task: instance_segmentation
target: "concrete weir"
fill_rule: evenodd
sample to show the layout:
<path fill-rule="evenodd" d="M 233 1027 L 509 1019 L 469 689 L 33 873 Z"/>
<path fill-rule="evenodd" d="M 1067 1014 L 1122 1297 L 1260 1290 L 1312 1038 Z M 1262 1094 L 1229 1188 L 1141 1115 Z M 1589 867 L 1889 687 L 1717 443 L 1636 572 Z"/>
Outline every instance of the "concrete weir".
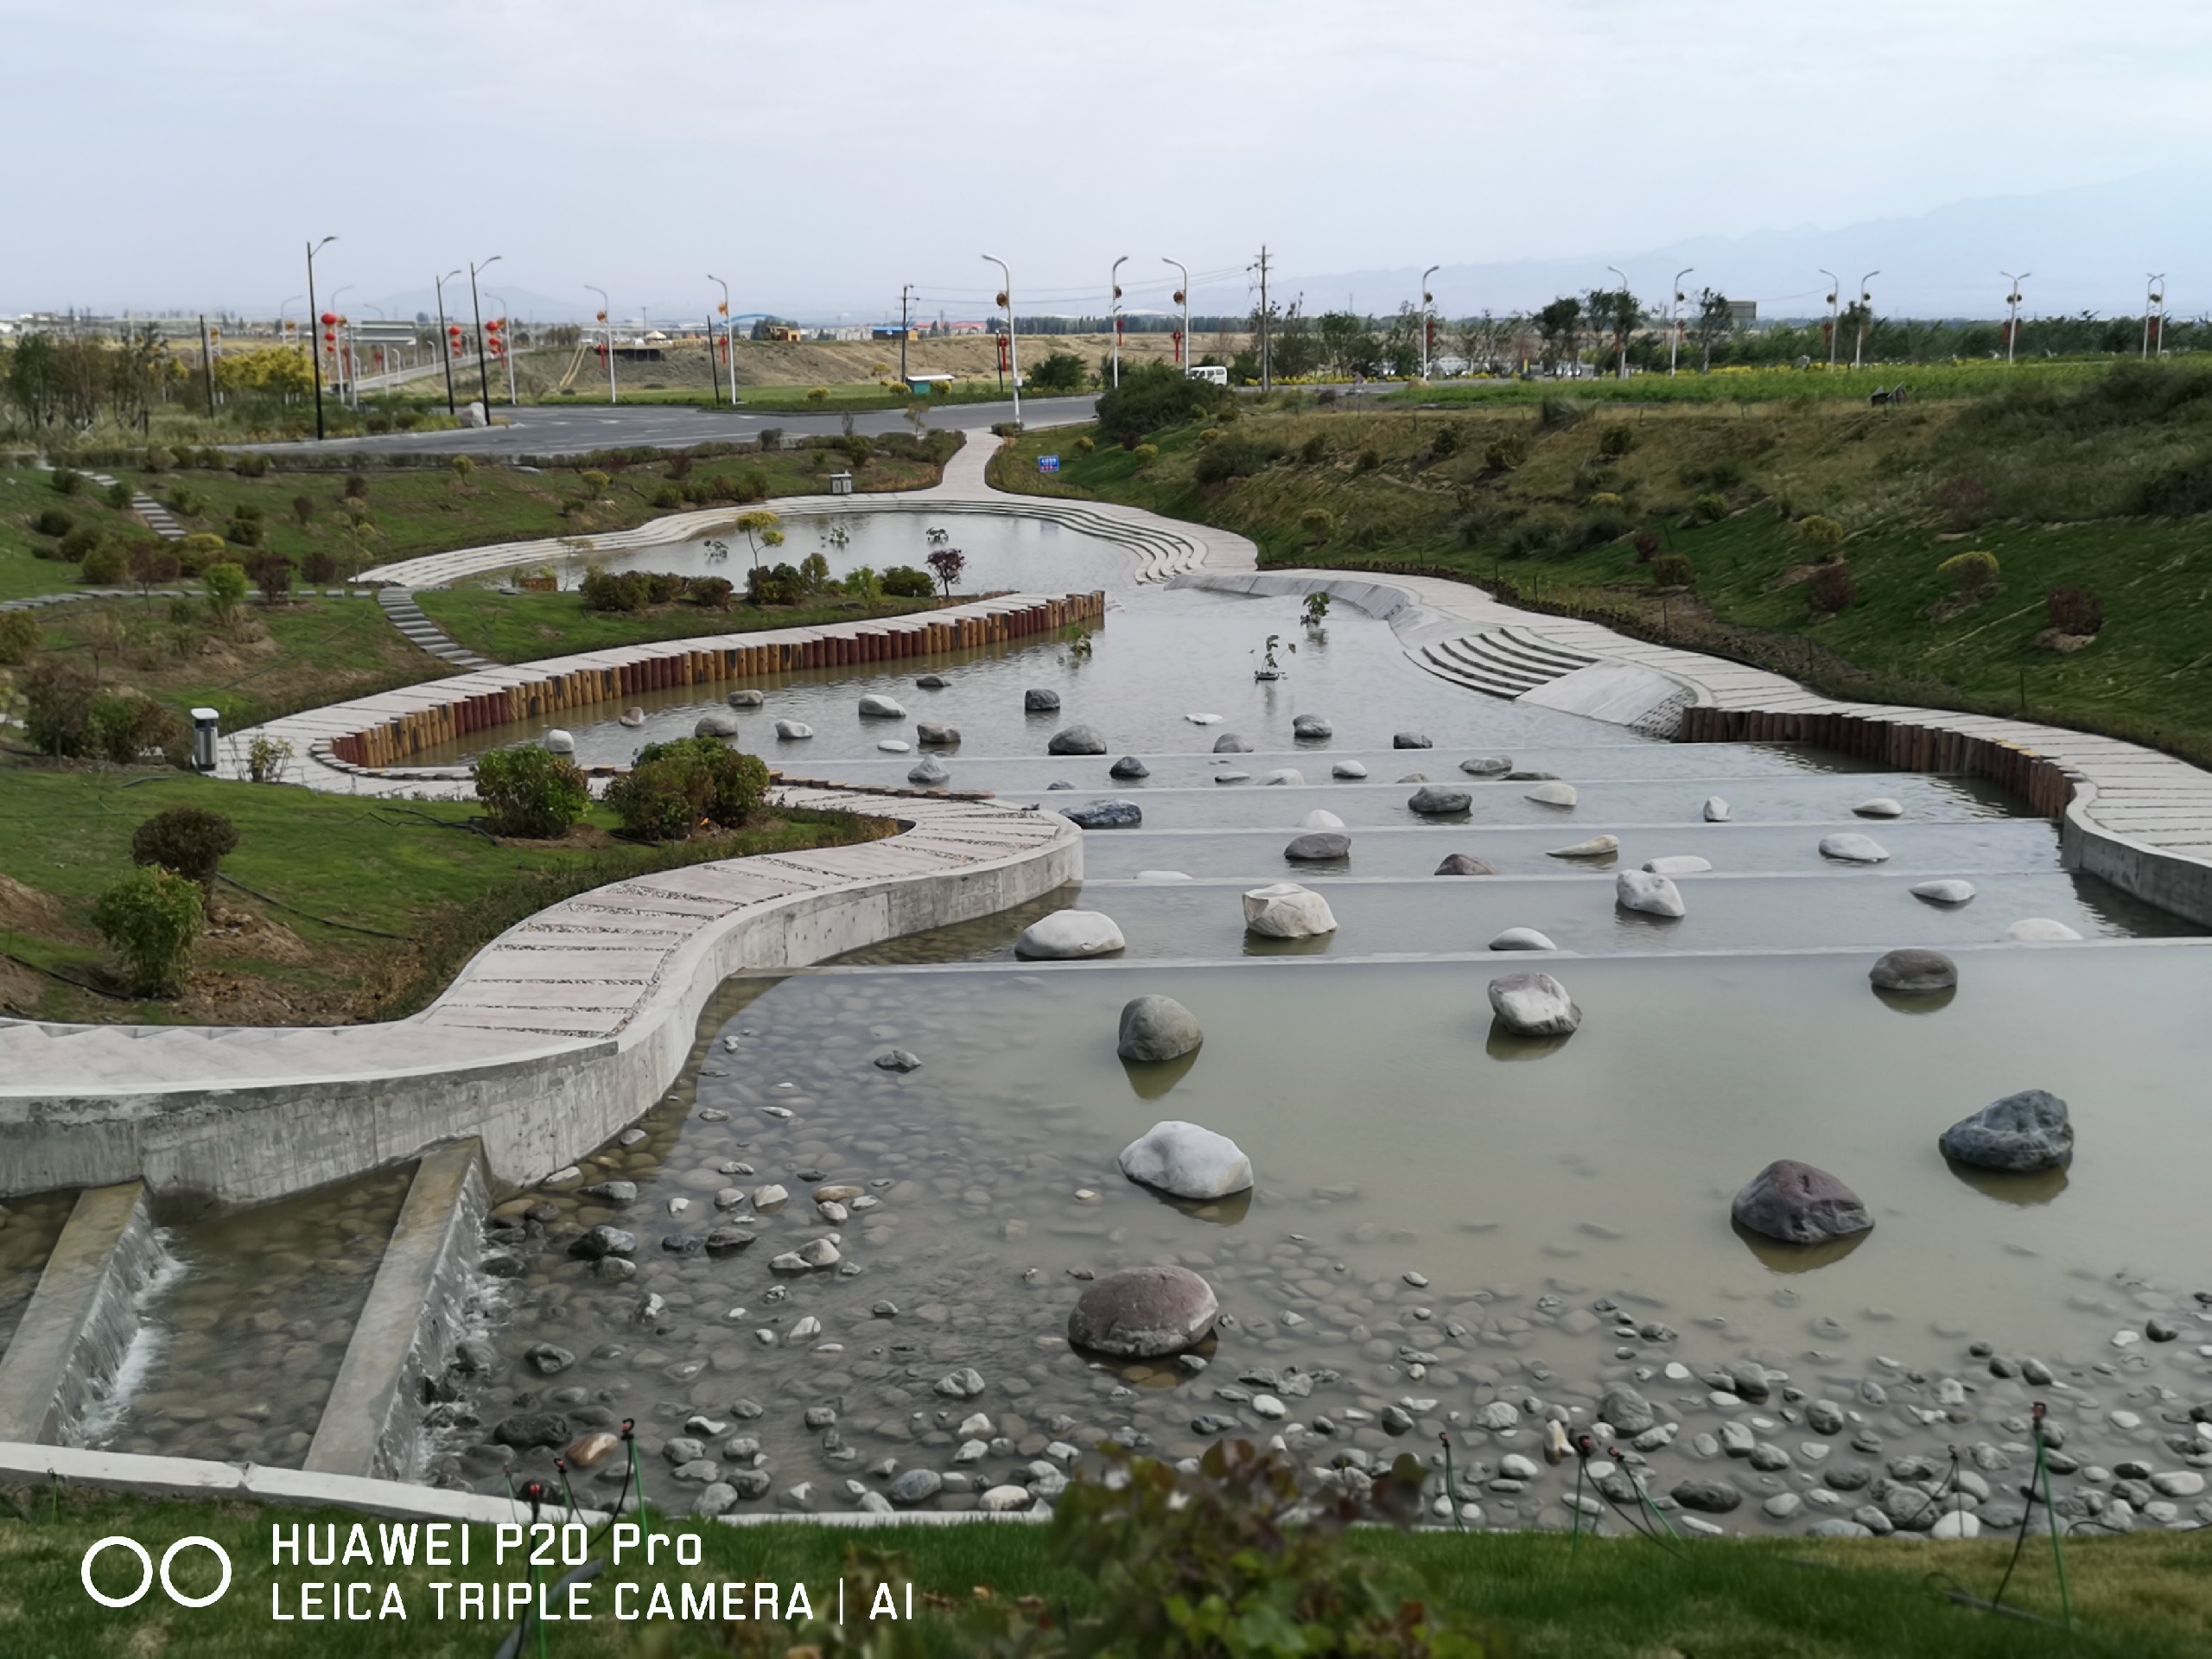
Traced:
<path fill-rule="evenodd" d="M 489 1201 L 479 1142 L 473 1141 L 425 1154 L 421 1160 L 305 1459 L 304 1468 L 311 1472 L 401 1479 L 421 1478 L 420 1433 L 425 1382 L 441 1373 L 458 1337 L 463 1303 Z"/>
<path fill-rule="evenodd" d="M 164 1255 L 148 1215 L 143 1183 L 134 1181 L 83 1192 L 43 1270 L 39 1284 L 0 1363 L 0 1441 L 70 1445 L 83 1421 L 113 1383 L 139 1329 L 137 1300 L 158 1272 Z"/>

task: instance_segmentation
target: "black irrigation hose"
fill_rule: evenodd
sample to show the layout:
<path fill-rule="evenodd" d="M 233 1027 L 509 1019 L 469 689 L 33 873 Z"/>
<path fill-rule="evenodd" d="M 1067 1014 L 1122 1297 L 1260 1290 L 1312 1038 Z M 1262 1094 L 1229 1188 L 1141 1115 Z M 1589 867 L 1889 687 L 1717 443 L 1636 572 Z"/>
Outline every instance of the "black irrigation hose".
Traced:
<path fill-rule="evenodd" d="M 1634 1515 L 1624 1509 L 1601 1485 L 1597 1485 L 1599 1495 L 1636 1533 L 1670 1554 L 1680 1554 L 1678 1548 L 1659 1536 Z M 1578 1499 L 1582 1484 L 1580 1476 L 1586 1471 L 1589 1458 L 1596 1449 L 1593 1442 L 1587 1434 L 1577 1438 L 1573 1448 L 1578 1458 Z M 1578 1503 L 1574 1512 L 1578 1535 L 1581 1511 Z"/>
<path fill-rule="evenodd" d="M 0 957 L 40 974 L 89 992 L 107 1001 L 121 1003 L 130 1003 L 137 999 L 108 991 L 86 981 L 78 979 L 4 950 L 0 950 Z"/>
<path fill-rule="evenodd" d="M 228 875 L 218 872 L 218 879 L 226 885 L 274 907 L 304 918 L 324 926 L 367 936 L 406 942 L 406 937 L 338 921 L 315 914 L 248 887 Z"/>

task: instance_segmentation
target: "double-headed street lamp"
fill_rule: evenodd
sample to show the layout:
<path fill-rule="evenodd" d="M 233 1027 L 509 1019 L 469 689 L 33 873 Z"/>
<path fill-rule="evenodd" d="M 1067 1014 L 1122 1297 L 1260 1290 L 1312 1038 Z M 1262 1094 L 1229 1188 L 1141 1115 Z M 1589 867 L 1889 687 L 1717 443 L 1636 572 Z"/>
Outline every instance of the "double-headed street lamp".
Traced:
<path fill-rule="evenodd" d="M 2023 299 L 2019 286 L 2032 272 L 2026 272 L 2016 274 L 2000 271 L 2000 275 L 2006 276 L 2010 284 L 2007 298 L 2008 311 L 2006 359 L 2008 364 L 2013 363 L 2018 329 L 2018 309 Z"/>
<path fill-rule="evenodd" d="M 1670 285 L 1669 325 L 1670 328 L 1669 378 L 1676 375 L 1680 338 L 1680 309 L 1687 296 L 1681 287 L 1683 278 L 1693 272 L 1695 268 L 1685 268 L 1676 273 Z"/>
<path fill-rule="evenodd" d="M 1430 372 L 1429 340 L 1433 327 L 1431 308 L 1433 303 L 1433 295 L 1428 289 L 1428 280 L 1441 266 L 1433 265 L 1422 272 L 1421 282 L 1421 358 L 1422 383 L 1427 384 Z"/>
<path fill-rule="evenodd" d="M 1119 269 L 1128 260 L 1129 256 L 1122 256 L 1113 262 L 1109 276 L 1110 306 L 1109 325 L 1111 333 L 1112 362 L 1112 385 L 1116 389 L 1119 384 L 1119 349 L 1122 328 L 1120 303 L 1122 295 L 1118 278 Z"/>
<path fill-rule="evenodd" d="M 1630 308 L 1633 302 L 1628 277 L 1619 268 L 1608 265 L 1607 269 L 1621 280 L 1614 318 L 1617 347 L 1617 379 L 1624 381 L 1626 378 L 1625 353 L 1629 327 Z"/>
<path fill-rule="evenodd" d="M 734 388 L 734 345 L 730 334 L 729 288 L 727 283 L 708 272 L 708 280 L 718 283 L 723 293 L 720 308 L 726 350 L 730 360 L 730 402 L 734 408 L 736 404 Z M 715 362 L 713 326 L 710 319 L 709 335 L 710 377 L 713 382 L 715 399 L 719 407 L 721 393 L 721 373 Z"/>
<path fill-rule="evenodd" d="M 1004 307 L 1007 315 L 1009 370 L 1013 384 L 1014 423 L 1018 429 L 1020 425 L 1020 383 L 1013 295 L 1009 271 L 1006 263 L 992 256 L 982 256 L 987 263 L 996 264 L 1001 272 L 1002 287 L 996 297 L 998 305 Z"/>
<path fill-rule="evenodd" d="M 314 264 L 316 252 L 337 238 L 334 235 L 307 245 L 308 295 L 310 331 L 311 362 L 314 372 L 317 442 L 325 439 L 319 315 L 315 299 Z"/>
<path fill-rule="evenodd" d="M 1840 277 L 1821 267 L 1821 273 L 1829 278 L 1830 290 L 1827 297 L 1827 302 L 1830 313 L 1828 334 L 1828 367 L 1832 370 L 1835 367 L 1840 321 L 1838 307 L 1840 287 Z"/>
<path fill-rule="evenodd" d="M 1190 283 L 1186 267 L 1179 262 L 1163 257 L 1163 262 L 1175 266 L 1181 278 L 1181 286 L 1173 297 L 1182 308 L 1183 327 L 1181 336 L 1182 366 L 1186 378 L 1190 375 L 1192 346 L 1190 320 Z"/>
<path fill-rule="evenodd" d="M 1862 350 L 1872 320 L 1871 292 L 1867 286 L 1873 276 L 1882 274 L 1877 269 L 1862 276 L 1858 304 L 1860 308 L 1860 320 L 1855 331 L 1853 369 L 1857 372 L 1861 366 Z"/>
<path fill-rule="evenodd" d="M 462 273 L 457 269 L 434 279 L 438 315 L 437 349 L 444 365 L 444 377 L 448 392 L 449 416 L 457 416 L 457 405 L 452 371 L 452 351 L 442 302 L 442 282 L 459 276 Z"/>
<path fill-rule="evenodd" d="M 494 256 L 479 264 L 472 262 L 469 267 L 473 309 L 476 331 L 476 348 L 480 367 L 480 386 L 485 423 L 488 429 L 491 423 L 488 373 L 477 278 L 481 270 L 499 261 L 502 256 Z"/>
<path fill-rule="evenodd" d="M 601 307 L 597 318 L 605 329 L 605 349 L 608 376 L 610 406 L 617 402 L 613 328 L 611 318 L 611 305 L 606 290 L 589 284 L 583 285 L 600 296 Z"/>
<path fill-rule="evenodd" d="M 2147 275 L 2142 356 L 2147 361 L 2155 346 L 2163 351 L 2163 327 L 2154 324 L 2154 318 L 2162 325 L 2163 315 L 2163 286 L 2165 281 L 2165 273 L 2154 273 Z"/>

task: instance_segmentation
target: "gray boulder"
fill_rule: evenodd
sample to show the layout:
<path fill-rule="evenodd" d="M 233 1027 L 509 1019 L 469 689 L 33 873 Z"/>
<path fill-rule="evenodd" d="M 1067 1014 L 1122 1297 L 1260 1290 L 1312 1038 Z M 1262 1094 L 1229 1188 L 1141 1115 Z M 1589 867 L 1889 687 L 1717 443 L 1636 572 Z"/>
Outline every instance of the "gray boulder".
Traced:
<path fill-rule="evenodd" d="M 1617 1385 L 1606 1392 L 1600 1403 L 1598 1415 L 1620 1435 L 1630 1436 L 1640 1433 L 1655 1426 L 1657 1419 L 1651 1405 L 1638 1390 L 1624 1383 Z"/>
<path fill-rule="evenodd" d="M 914 683 L 918 689 L 934 690 L 944 689 L 948 683 L 943 676 L 934 673 L 928 673 L 918 677 Z"/>
<path fill-rule="evenodd" d="M 1026 713 L 1042 713 L 1057 712 L 1061 706 L 1058 693 L 1049 690 L 1030 689 L 1024 692 L 1024 709 Z"/>
<path fill-rule="evenodd" d="M 1811 1244 L 1862 1233 L 1874 1225 L 1859 1198 L 1834 1175 L 1807 1164 L 1784 1160 L 1770 1164 L 1733 1198 L 1731 1211 L 1737 1222 L 1749 1230 L 1788 1243 Z"/>
<path fill-rule="evenodd" d="M 1729 1482 L 1708 1479 L 1685 1479 L 1672 1488 L 1672 1497 L 1684 1509 L 1710 1514 L 1727 1514 L 1737 1509 L 1742 1502 L 1742 1492 Z"/>
<path fill-rule="evenodd" d="M 1122 798 L 1093 801 L 1079 806 L 1064 809 L 1062 814 L 1084 829 L 1110 829 L 1139 827 L 1142 821 L 1141 810 L 1136 803 Z"/>
<path fill-rule="evenodd" d="M 741 709 L 762 708 L 765 703 L 765 696 L 760 690 L 749 689 L 734 691 L 728 694 L 725 701 L 730 708 Z"/>
<path fill-rule="evenodd" d="M 923 1063 L 918 1056 L 902 1048 L 894 1047 L 875 1057 L 872 1064 L 885 1071 L 904 1073 L 919 1068 Z"/>
<path fill-rule="evenodd" d="M 1136 780 L 1149 777 L 1149 769 L 1141 759 L 1134 755 L 1124 755 L 1115 762 L 1109 769 L 1109 777 L 1118 780 Z"/>
<path fill-rule="evenodd" d="M 1464 813 L 1471 809 L 1472 798 L 1468 791 L 1433 785 L 1423 785 L 1408 801 L 1408 809 L 1418 815 L 1440 816 Z"/>
<path fill-rule="evenodd" d="M 1253 752 L 1252 746 L 1236 734 L 1224 734 L 1217 739 L 1212 747 L 1212 753 L 1243 753 Z"/>
<path fill-rule="evenodd" d="M 582 1259 L 594 1260 L 610 1255 L 632 1255 L 636 1251 L 636 1238 L 632 1233 L 602 1224 L 594 1227 L 569 1244 L 569 1254 Z"/>
<path fill-rule="evenodd" d="M 908 715 L 904 706 L 890 696 L 880 694 L 865 694 L 858 701 L 858 713 L 865 718 L 903 720 Z"/>
<path fill-rule="evenodd" d="M 1910 994 L 1923 994 L 1954 988 L 1959 981 L 1955 962 L 1940 951 L 1922 948 L 1903 948 L 1886 952 L 1873 964 L 1869 976 L 1871 983 L 1878 990 Z"/>
<path fill-rule="evenodd" d="M 1732 820 L 1732 809 L 1725 798 L 1715 796 L 1707 798 L 1703 804 L 1702 816 L 1705 821 L 1711 823 L 1726 823 Z"/>
<path fill-rule="evenodd" d="M 2059 1167 L 2069 1160 L 2075 1143 L 2067 1103 L 2045 1091 L 2031 1089 L 1999 1100 L 1947 1129 L 1938 1140 L 1944 1156 L 1972 1166 L 2012 1173 L 2027 1173 Z"/>
<path fill-rule="evenodd" d="M 1548 936 L 1532 928 L 1516 926 L 1506 930 L 1490 942 L 1487 948 L 1492 950 L 1527 950 L 1552 951 L 1560 948 Z"/>
<path fill-rule="evenodd" d="M 810 725 L 795 720 L 780 719 L 775 722 L 775 734 L 779 740 L 794 741 L 811 739 L 814 734 Z"/>
<path fill-rule="evenodd" d="M 1825 857 L 1840 861 L 1866 863 L 1885 861 L 1890 856 L 1886 850 L 1867 836 L 1856 833 L 1841 833 L 1823 837 L 1819 843 L 1819 852 Z"/>
<path fill-rule="evenodd" d="M 1066 727 L 1053 734 L 1047 745 L 1047 753 L 1057 756 L 1077 755 L 1097 755 L 1106 752 L 1103 737 L 1092 727 L 1079 723 Z"/>
<path fill-rule="evenodd" d="M 1198 1201 L 1215 1199 L 1251 1188 L 1254 1178 L 1249 1159 L 1230 1138 L 1185 1121 L 1162 1120 L 1119 1154 L 1119 1166 L 1127 1178 L 1176 1197 Z"/>
<path fill-rule="evenodd" d="M 1016 956 L 1027 959 L 1075 959 L 1099 956 L 1124 949 L 1126 942 L 1118 926 L 1103 912 L 1067 909 L 1052 912 L 1025 930 L 1015 943 Z"/>
<path fill-rule="evenodd" d="M 694 735 L 697 737 L 731 738 L 739 735 L 740 726 L 736 717 L 731 714 L 717 711 L 702 715 L 695 724 Z"/>
<path fill-rule="evenodd" d="M 1204 1033 L 1195 1019 L 1182 1003 L 1166 995 L 1147 994 L 1128 1001 L 1121 1012 L 1116 1052 L 1123 1060 L 1142 1063 L 1155 1063 L 1174 1059 L 1199 1047 Z"/>
<path fill-rule="evenodd" d="M 1932 880 L 1914 885 L 1909 890 L 1913 896 L 1929 903 L 1948 906 L 1963 905 L 1975 897 L 1976 889 L 1970 881 L 1955 878 Z"/>
<path fill-rule="evenodd" d="M 1317 715 L 1300 715 L 1293 717 L 1293 733 L 1294 737 L 1302 740 L 1325 740 L 1333 736 L 1333 728 L 1328 721 Z"/>
<path fill-rule="evenodd" d="M 1497 874 L 1495 868 L 1485 861 L 1465 854 L 1455 853 L 1446 856 L 1439 865 L 1434 874 L 1440 876 L 1480 876 Z"/>
<path fill-rule="evenodd" d="M 918 1468 L 903 1471 L 891 1483 L 887 1494 L 892 1503 L 901 1507 L 911 1508 L 925 1503 L 937 1495 L 944 1485 L 943 1477 L 933 1470 Z"/>
<path fill-rule="evenodd" d="M 1460 762 L 1460 770 L 1469 775 L 1485 778 L 1503 776 L 1513 772 L 1513 762 L 1510 757 L 1490 756 L 1472 758 Z"/>
<path fill-rule="evenodd" d="M 547 752 L 557 754 L 573 754 L 576 749 L 572 733 L 562 728 L 551 728 L 544 733 L 542 741 L 543 746 Z"/>
<path fill-rule="evenodd" d="M 918 743 L 925 747 L 957 747 L 961 741 L 960 734 L 957 728 L 933 722 L 919 722 L 915 728 L 915 737 Z"/>
<path fill-rule="evenodd" d="M 1426 734 L 1412 732 L 1402 732 L 1393 734 L 1392 744 L 1393 749 L 1427 749 L 1433 747 L 1432 741 Z"/>
<path fill-rule="evenodd" d="M 1668 876 L 1639 871 L 1620 872 L 1616 878 L 1616 901 L 1619 908 L 1665 918 L 1681 918 L 1686 914 L 1686 906 L 1675 883 Z"/>
<path fill-rule="evenodd" d="M 1332 768 L 1332 776 L 1337 779 L 1350 780 L 1363 779 L 1369 775 L 1367 767 L 1360 761 L 1351 760 L 1335 762 Z"/>
<path fill-rule="evenodd" d="M 1497 1021 L 1516 1035 L 1533 1037 L 1564 1036 L 1577 1029 L 1583 1014 L 1560 982 L 1546 972 L 1525 972 L 1500 977 L 1489 982 L 1488 997 Z"/>
<path fill-rule="evenodd" d="M 1322 861 L 1348 857 L 1351 847 L 1351 837 L 1343 832 L 1325 831 L 1305 834 L 1294 839 L 1284 849 L 1285 859 L 1295 861 Z"/>
<path fill-rule="evenodd" d="M 1070 1317 L 1067 1333 L 1071 1346 L 1128 1357 L 1154 1357 L 1182 1351 L 1203 1339 L 1212 1328 L 1220 1313 L 1215 1293 L 1204 1279 L 1186 1268 L 1172 1265 L 1151 1265 L 1119 1271 L 1096 1281 L 1084 1291 Z"/>
<path fill-rule="evenodd" d="M 944 784 L 950 777 L 950 770 L 935 756 L 925 756 L 917 765 L 910 769 L 906 776 L 910 784 L 925 786 L 932 786 Z"/>
<path fill-rule="evenodd" d="M 1277 883 L 1247 892 L 1242 899 L 1247 930 L 1266 937 L 1297 938 L 1323 936 L 1336 931 L 1338 925 L 1324 897 L 1295 883 Z"/>

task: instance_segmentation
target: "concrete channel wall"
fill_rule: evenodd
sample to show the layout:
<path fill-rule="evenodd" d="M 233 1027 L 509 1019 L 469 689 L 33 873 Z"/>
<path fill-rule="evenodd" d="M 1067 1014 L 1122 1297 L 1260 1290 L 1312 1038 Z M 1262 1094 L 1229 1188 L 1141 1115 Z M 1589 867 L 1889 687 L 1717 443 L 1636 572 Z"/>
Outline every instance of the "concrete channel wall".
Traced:
<path fill-rule="evenodd" d="M 163 1255 L 149 1221 L 143 1183 L 131 1182 L 81 1192 L 0 1363 L 0 1441 L 70 1442 L 86 1415 L 114 1382 L 139 1328 L 137 1298 L 151 1281 Z"/>

